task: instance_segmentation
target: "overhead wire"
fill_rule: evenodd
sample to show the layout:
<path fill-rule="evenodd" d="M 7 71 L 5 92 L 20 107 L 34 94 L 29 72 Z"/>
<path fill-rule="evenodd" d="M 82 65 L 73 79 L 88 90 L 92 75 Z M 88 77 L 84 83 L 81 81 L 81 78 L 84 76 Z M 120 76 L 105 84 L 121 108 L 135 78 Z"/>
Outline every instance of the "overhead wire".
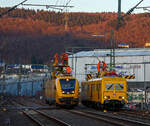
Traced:
<path fill-rule="evenodd" d="M 27 1 L 28 0 L 25 0 L 20 3 L 12 7 L 6 11 L 1 13 L 0 12 L 0 17 L 1 17 L 6 14 L 7 14 L 15 9 L 20 5 L 21 5 Z"/>

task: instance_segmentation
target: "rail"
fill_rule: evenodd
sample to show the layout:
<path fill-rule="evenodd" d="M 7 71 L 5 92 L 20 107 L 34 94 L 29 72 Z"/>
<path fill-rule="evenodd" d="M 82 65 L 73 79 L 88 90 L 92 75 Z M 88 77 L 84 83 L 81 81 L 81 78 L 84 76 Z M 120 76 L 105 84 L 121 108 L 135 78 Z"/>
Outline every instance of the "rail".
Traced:
<path fill-rule="evenodd" d="M 122 126 L 131 125 L 135 126 L 134 125 L 136 126 L 139 125 L 146 126 L 150 126 L 150 123 L 148 123 L 132 119 L 129 119 L 117 116 L 109 115 L 109 112 L 108 114 L 104 113 L 99 113 L 88 111 L 81 111 L 77 110 L 79 111 L 73 110 L 68 111 L 75 114 L 77 114 L 87 117 L 101 121 L 103 121 L 110 124 L 116 125 L 119 126 L 117 125 Z"/>
<path fill-rule="evenodd" d="M 50 125 L 54 125 L 67 126 L 71 126 L 71 125 L 67 123 L 52 116 L 48 115 L 48 114 L 38 110 L 34 110 L 36 109 L 33 107 L 29 107 L 21 103 L 19 103 L 15 101 L 13 101 L 13 105 L 14 104 L 21 108 L 23 108 L 26 110 L 22 110 L 23 114 L 25 115 L 30 119 L 37 124 L 41 126 Z"/>

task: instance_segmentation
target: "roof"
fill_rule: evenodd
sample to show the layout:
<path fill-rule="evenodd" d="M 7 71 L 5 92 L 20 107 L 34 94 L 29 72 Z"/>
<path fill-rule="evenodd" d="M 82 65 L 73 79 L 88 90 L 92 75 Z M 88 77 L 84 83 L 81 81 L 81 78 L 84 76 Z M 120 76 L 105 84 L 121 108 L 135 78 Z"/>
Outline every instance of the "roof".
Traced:
<path fill-rule="evenodd" d="M 128 48 L 128 49 L 126 48 L 124 49 L 116 49 L 115 52 L 115 56 L 141 56 L 139 55 L 144 56 L 150 56 L 150 48 Z M 100 50 L 88 51 L 82 51 L 74 54 L 73 57 L 86 57 L 97 56 L 95 57 L 100 56 L 110 56 L 110 49 L 100 49 L 102 50 L 98 49 Z M 72 56 L 73 55 L 68 56 L 71 58 Z"/>

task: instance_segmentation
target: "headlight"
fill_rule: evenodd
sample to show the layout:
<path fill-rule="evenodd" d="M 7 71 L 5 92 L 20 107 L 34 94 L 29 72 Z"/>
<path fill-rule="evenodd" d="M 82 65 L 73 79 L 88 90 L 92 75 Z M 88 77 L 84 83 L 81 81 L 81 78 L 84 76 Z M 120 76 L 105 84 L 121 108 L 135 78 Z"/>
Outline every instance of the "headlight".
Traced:
<path fill-rule="evenodd" d="M 72 91 L 73 94 L 76 92 Z"/>
<path fill-rule="evenodd" d="M 107 99 L 107 96 L 104 96 L 104 99 Z"/>
<path fill-rule="evenodd" d="M 110 99 L 110 96 L 104 96 L 104 99 Z"/>
<path fill-rule="evenodd" d="M 124 95 L 122 98 L 123 99 L 125 99 Z"/>
<path fill-rule="evenodd" d="M 66 93 L 64 92 L 66 91 L 62 91 L 62 94 Z"/>

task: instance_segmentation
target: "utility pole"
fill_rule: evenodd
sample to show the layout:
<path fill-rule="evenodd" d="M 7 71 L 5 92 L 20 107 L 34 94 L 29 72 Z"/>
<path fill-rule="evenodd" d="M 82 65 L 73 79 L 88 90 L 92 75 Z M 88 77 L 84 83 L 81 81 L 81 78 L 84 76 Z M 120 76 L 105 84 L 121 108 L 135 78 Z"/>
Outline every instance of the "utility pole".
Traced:
<path fill-rule="evenodd" d="M 111 30 L 111 34 L 110 45 L 110 49 L 111 47 L 110 52 L 110 69 L 114 68 L 115 66 L 115 51 L 116 41 L 114 39 L 114 30 Z M 121 0 L 118 0 L 118 17 L 117 30 L 119 29 L 121 22 Z"/>
<path fill-rule="evenodd" d="M 110 67 L 112 68 L 113 67 L 114 69 L 115 65 L 115 55 L 116 41 L 114 39 L 114 30 L 111 30 L 111 38 L 110 43 L 111 41 L 110 46 L 111 44 L 110 57 Z M 118 0 L 118 18 L 117 31 L 119 29 L 121 22 L 120 23 L 121 19 L 121 0 Z"/>
<path fill-rule="evenodd" d="M 114 69 L 115 65 L 115 51 L 116 41 L 114 39 L 114 30 L 111 30 L 111 34 L 110 45 L 111 46 L 110 49 L 111 47 L 110 52 L 110 68 L 111 70 L 113 66 Z M 117 30 L 119 29 L 121 22 L 121 0 L 118 0 L 118 17 Z"/>
<path fill-rule="evenodd" d="M 118 0 L 118 21 L 117 28 L 118 30 L 121 23 L 120 20 L 121 22 L 121 0 Z"/>
<path fill-rule="evenodd" d="M 19 68 L 19 72 L 18 75 L 19 73 L 18 77 L 19 75 L 17 86 L 17 96 L 21 96 L 21 80 L 22 74 L 21 76 L 22 72 L 22 65 L 18 66 L 21 68 Z"/>
<path fill-rule="evenodd" d="M 65 7 L 66 5 L 65 9 L 66 7 L 65 18 L 65 31 L 68 31 L 68 27 L 69 15 L 67 8 L 69 4 L 71 1 L 72 0 L 70 0 L 66 3 Z"/>
<path fill-rule="evenodd" d="M 68 22 L 69 16 L 68 18 L 69 14 L 67 11 L 67 6 L 66 8 L 66 12 L 64 13 L 65 15 L 65 31 L 68 31 Z"/>
<path fill-rule="evenodd" d="M 111 34 L 110 45 L 110 68 L 111 70 L 114 66 L 115 68 L 115 43 L 114 36 L 114 32 L 115 31 L 111 30 Z"/>

